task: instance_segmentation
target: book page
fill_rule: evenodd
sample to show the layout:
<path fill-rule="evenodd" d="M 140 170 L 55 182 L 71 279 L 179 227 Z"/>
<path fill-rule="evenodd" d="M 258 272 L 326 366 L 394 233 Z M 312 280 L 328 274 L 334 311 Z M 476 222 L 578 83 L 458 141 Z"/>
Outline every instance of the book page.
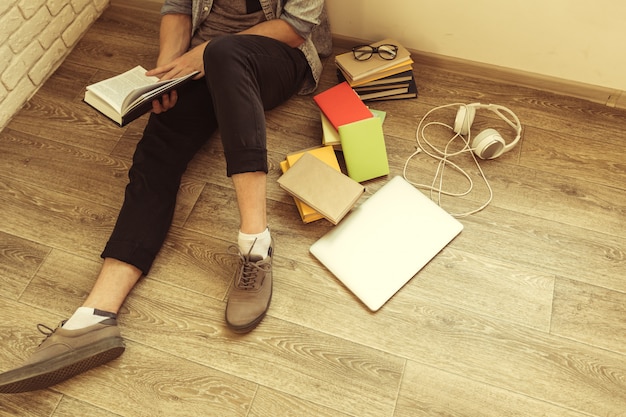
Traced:
<path fill-rule="evenodd" d="M 198 72 L 196 71 L 192 73 L 175 79 L 160 81 L 151 85 L 135 89 L 127 96 L 122 105 L 123 114 L 125 114 L 146 101 L 150 101 L 161 96 L 175 88 L 175 87 L 198 74 Z"/>
<path fill-rule="evenodd" d="M 159 84 L 159 79 L 156 77 L 149 77 L 145 75 L 146 69 L 140 66 L 138 66 L 124 73 L 88 86 L 87 89 L 93 92 L 110 105 L 119 113 L 122 114 L 122 110 L 126 99 L 134 90 L 139 89 L 143 91 L 139 95 L 154 88 L 155 84 Z"/>

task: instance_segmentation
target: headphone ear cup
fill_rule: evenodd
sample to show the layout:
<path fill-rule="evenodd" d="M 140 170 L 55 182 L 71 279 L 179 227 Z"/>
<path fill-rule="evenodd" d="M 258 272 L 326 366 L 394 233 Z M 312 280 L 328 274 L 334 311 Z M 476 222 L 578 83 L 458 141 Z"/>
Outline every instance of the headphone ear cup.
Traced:
<path fill-rule="evenodd" d="M 494 129 L 489 128 L 481 132 L 472 140 L 471 147 L 475 154 L 482 159 L 493 159 L 499 157 L 504 151 L 506 143 L 500 134 Z"/>
<path fill-rule="evenodd" d="M 454 127 L 454 132 L 462 135 L 467 135 L 473 122 L 475 117 L 476 111 L 475 107 L 471 106 L 460 106 L 458 110 L 455 118 Z"/>

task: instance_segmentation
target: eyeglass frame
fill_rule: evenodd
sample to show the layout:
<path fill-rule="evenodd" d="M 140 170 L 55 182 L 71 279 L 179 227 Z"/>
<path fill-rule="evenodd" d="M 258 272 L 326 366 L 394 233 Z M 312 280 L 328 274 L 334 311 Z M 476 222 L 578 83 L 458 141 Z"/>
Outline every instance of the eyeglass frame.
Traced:
<path fill-rule="evenodd" d="M 375 53 L 382 59 L 390 61 L 396 58 L 399 47 L 393 44 L 382 44 L 378 46 L 375 46 L 364 44 L 360 45 L 357 45 L 352 48 L 353 56 L 355 60 L 360 61 L 364 61 L 369 60 Z M 367 48 L 372 49 L 368 57 L 363 59 L 357 57 L 356 53 L 359 48 Z M 389 47 L 393 52 L 393 57 L 389 58 L 385 58 L 380 52 L 380 48 L 384 47 Z"/>

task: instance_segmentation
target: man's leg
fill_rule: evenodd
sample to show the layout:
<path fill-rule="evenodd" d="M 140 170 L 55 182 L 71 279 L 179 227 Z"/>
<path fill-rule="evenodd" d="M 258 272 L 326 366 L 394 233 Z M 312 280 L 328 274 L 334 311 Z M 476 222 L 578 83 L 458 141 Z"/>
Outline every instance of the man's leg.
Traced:
<path fill-rule="evenodd" d="M 133 265 L 123 262 L 113 258 L 105 258 L 100 272 L 92 290 L 84 302 L 83 306 L 110 312 L 117 313 L 132 289 L 142 275 L 142 271 Z"/>
<path fill-rule="evenodd" d="M 237 35 L 218 38 L 210 42 L 205 51 L 205 69 L 207 84 L 210 91 L 223 142 L 227 166 L 227 173 L 233 179 L 240 215 L 240 226 L 238 241 L 240 264 L 235 274 L 225 313 L 226 322 L 234 331 L 241 333 L 251 331 L 264 317 L 271 301 L 272 289 L 272 269 L 273 243 L 267 225 L 266 202 L 266 175 L 268 170 L 265 123 L 265 111 L 276 107 L 296 93 L 308 71 L 308 65 L 304 56 L 301 52 L 277 41 L 259 36 Z"/>
<path fill-rule="evenodd" d="M 210 99 L 204 82 L 190 83 L 185 90 L 179 92 L 179 101 L 173 109 L 161 115 L 152 115 L 142 139 L 136 149 L 129 175 L 130 182 L 126 188 L 125 199 L 110 239 L 102 255 L 104 262 L 93 289 L 83 304 L 68 321 L 64 322 L 55 330 L 42 326 L 46 338 L 22 366 L 0 375 L 0 393 L 11 393 L 41 389 L 55 384 L 114 359 L 124 351 L 124 344 L 117 325 L 116 314 L 131 290 L 143 273 L 147 273 L 164 240 L 171 223 L 181 178 L 189 161 L 217 128 Z"/>
<path fill-rule="evenodd" d="M 257 234 L 263 232 L 267 227 L 266 196 L 266 173 L 261 171 L 236 174 L 232 175 L 232 179 L 237 197 L 238 206 L 240 214 L 240 231 L 247 234 Z"/>
<path fill-rule="evenodd" d="M 114 229 L 102 255 L 104 262 L 93 288 L 81 308 L 64 324 L 65 328 L 79 328 L 97 321 L 99 317 L 94 317 L 92 310 L 116 313 L 142 274 L 147 274 L 165 238 L 171 224 L 181 179 L 188 163 L 217 127 L 212 114 L 210 98 L 202 81 L 191 84 L 181 91 L 179 103 L 171 110 L 160 115 L 152 115 L 133 157 L 133 165 L 128 173 L 130 181 L 126 188 L 124 204 L 121 209 Z"/>

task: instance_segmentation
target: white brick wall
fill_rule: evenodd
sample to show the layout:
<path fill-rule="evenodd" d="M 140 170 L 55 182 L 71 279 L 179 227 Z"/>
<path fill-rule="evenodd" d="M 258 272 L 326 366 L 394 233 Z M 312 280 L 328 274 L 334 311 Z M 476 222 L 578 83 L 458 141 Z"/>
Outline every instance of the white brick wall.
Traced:
<path fill-rule="evenodd" d="M 5 127 L 10 119 L 37 90 L 57 68 L 89 27 L 102 13 L 111 0 L 0 0 L 0 130 Z"/>

